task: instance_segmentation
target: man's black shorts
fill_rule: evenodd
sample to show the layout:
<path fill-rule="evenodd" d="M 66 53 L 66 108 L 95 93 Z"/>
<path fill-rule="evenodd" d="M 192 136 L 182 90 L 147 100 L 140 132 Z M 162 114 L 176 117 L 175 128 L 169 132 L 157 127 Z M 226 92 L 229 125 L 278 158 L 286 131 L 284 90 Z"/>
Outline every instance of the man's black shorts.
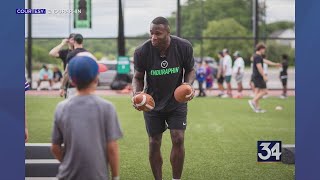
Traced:
<path fill-rule="evenodd" d="M 156 111 L 144 112 L 144 116 L 146 127 L 147 133 L 151 136 L 162 133 L 168 128 L 168 129 L 172 129 L 185 130 L 187 125 L 187 104 L 180 106 L 176 109 L 169 112 L 162 112 Z"/>
<path fill-rule="evenodd" d="M 224 80 L 224 77 L 222 76 L 221 75 L 219 79 L 218 77 L 218 82 L 219 84 L 223 84 Z"/>
<path fill-rule="evenodd" d="M 281 76 L 280 77 L 283 87 L 284 86 L 288 85 L 287 84 L 287 79 L 288 79 L 287 75 L 283 75 Z"/>
<path fill-rule="evenodd" d="M 264 78 L 253 78 L 252 80 L 254 84 L 255 87 L 261 89 L 266 89 L 267 88 L 266 83 L 263 79 Z"/>

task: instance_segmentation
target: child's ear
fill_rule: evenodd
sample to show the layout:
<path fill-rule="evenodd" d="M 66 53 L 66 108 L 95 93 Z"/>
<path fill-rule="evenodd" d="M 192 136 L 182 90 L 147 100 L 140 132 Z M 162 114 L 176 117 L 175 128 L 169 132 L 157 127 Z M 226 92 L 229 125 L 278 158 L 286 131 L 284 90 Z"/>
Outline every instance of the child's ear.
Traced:
<path fill-rule="evenodd" d="M 98 74 L 94 80 L 94 83 L 97 84 L 98 84 Z"/>

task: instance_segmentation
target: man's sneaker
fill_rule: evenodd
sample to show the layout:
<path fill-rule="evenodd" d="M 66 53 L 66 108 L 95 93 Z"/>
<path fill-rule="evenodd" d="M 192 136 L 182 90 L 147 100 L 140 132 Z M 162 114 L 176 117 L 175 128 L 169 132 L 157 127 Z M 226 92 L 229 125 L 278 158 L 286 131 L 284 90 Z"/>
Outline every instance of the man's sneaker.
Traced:
<path fill-rule="evenodd" d="M 248 102 L 250 106 L 254 112 L 257 112 L 256 106 L 253 102 L 252 100 L 248 100 Z"/>
<path fill-rule="evenodd" d="M 225 94 L 220 97 L 222 98 L 229 98 L 229 95 Z"/>
<path fill-rule="evenodd" d="M 224 94 L 223 93 L 219 93 L 218 96 L 219 97 L 223 96 Z"/>
<path fill-rule="evenodd" d="M 256 113 L 265 113 L 267 111 L 262 109 L 258 109 L 257 108 Z"/>
<path fill-rule="evenodd" d="M 278 98 L 282 99 L 286 99 L 288 97 L 286 95 L 282 95 Z"/>
<path fill-rule="evenodd" d="M 269 96 L 268 95 L 264 95 L 263 98 L 263 99 L 267 99 Z"/>

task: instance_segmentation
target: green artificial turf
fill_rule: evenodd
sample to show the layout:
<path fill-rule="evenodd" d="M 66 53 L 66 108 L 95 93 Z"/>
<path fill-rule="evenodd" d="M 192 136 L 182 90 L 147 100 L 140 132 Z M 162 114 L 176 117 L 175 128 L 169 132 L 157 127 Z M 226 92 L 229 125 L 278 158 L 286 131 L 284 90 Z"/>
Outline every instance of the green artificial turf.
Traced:
<path fill-rule="evenodd" d="M 244 180 L 252 180 L 271 179 L 282 180 L 294 179 L 294 165 L 287 165 L 280 163 L 257 163 L 257 140 L 280 140 L 284 144 L 294 144 L 295 122 L 295 103 L 294 96 L 285 100 L 274 98 L 262 99 L 261 106 L 268 111 L 263 114 L 257 114 L 252 111 L 247 103 L 248 99 L 223 99 L 212 97 L 206 98 L 196 98 L 189 103 L 188 119 L 185 140 L 186 157 L 182 180 L 223 180 L 227 179 Z M 116 106 L 124 135 L 123 139 L 119 141 L 121 160 L 121 179 L 136 180 L 150 180 L 153 178 L 148 160 L 148 137 L 145 130 L 144 120 L 141 112 L 139 112 L 132 108 L 129 96 L 115 96 L 113 97 L 104 97 Z M 56 104 L 63 99 L 50 96 L 26 96 L 26 104 L 29 132 L 29 143 L 50 143 L 50 138 L 54 112 Z M 162 148 L 163 164 L 163 180 L 169 180 L 172 178 L 171 172 L 170 157 L 171 144 L 169 131 L 165 131 L 163 138 Z M 282 106 L 283 110 L 279 111 L 275 110 L 275 106 Z"/>

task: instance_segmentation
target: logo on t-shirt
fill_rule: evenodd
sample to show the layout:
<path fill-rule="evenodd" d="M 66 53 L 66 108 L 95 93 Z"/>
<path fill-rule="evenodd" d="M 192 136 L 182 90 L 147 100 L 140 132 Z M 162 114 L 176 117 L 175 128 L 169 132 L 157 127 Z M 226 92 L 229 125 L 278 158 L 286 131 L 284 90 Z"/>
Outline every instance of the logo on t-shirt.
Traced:
<path fill-rule="evenodd" d="M 150 71 L 150 75 L 153 76 L 159 76 L 173 74 L 179 73 L 179 68 L 181 67 L 174 67 L 172 68 L 160 69 L 152 70 Z"/>
<path fill-rule="evenodd" d="M 169 63 L 165 60 L 161 62 L 161 67 L 163 68 L 167 68 L 168 64 Z"/>

